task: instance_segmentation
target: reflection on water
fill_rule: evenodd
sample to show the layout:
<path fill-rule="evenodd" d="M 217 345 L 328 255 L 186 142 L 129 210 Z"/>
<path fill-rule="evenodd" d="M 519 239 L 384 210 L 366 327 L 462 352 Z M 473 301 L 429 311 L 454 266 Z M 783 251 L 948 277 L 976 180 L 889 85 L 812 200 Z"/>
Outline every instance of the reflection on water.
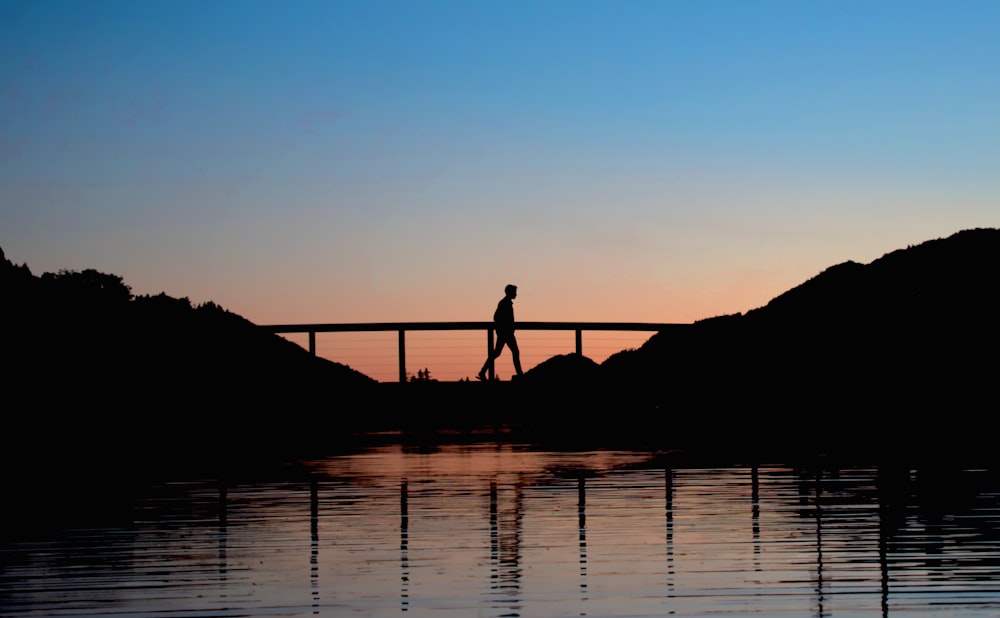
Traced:
<path fill-rule="evenodd" d="M 784 463 L 690 465 L 667 454 L 636 452 L 547 452 L 507 445 L 466 445 L 414 452 L 393 445 L 299 464 L 256 479 L 189 478 L 147 487 L 135 498 L 125 524 L 118 513 L 107 525 L 93 524 L 3 541 L 0 568 L 0 614 L 24 616 L 396 616 L 401 614 L 435 616 L 705 616 L 753 614 L 759 616 L 983 616 L 1000 614 L 1000 476 L 988 469 L 833 464 L 804 466 Z"/>

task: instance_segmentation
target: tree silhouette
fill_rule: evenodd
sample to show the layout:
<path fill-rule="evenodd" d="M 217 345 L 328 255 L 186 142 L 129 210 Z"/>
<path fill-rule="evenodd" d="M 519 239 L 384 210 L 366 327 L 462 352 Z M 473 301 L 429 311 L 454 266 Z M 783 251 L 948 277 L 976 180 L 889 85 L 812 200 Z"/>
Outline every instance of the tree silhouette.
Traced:
<path fill-rule="evenodd" d="M 80 302 L 89 302 L 109 305 L 126 303 L 133 298 L 130 286 L 126 285 L 120 276 L 100 272 L 94 269 L 86 269 L 82 271 L 68 270 L 63 269 L 55 273 L 44 273 L 41 277 L 41 281 L 59 294 L 69 296 Z"/>

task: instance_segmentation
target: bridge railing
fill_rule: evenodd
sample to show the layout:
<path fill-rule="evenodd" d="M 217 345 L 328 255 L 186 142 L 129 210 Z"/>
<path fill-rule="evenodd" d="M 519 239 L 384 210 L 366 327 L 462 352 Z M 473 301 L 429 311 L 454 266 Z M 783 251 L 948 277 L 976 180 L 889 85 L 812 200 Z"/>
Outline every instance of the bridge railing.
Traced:
<path fill-rule="evenodd" d="M 405 335 L 407 331 L 441 331 L 478 330 L 486 332 L 486 356 L 493 350 L 495 337 L 494 323 L 489 321 L 468 322 L 384 322 L 362 323 L 308 324 L 287 324 L 263 325 L 259 327 L 275 334 L 297 334 L 306 333 L 308 337 L 308 349 L 311 354 L 316 355 L 316 333 L 394 331 L 398 332 L 399 382 L 406 382 L 406 356 Z M 546 331 L 575 331 L 575 350 L 577 354 L 583 355 L 582 332 L 587 331 L 607 331 L 658 332 L 688 328 L 691 324 L 675 323 L 616 322 L 539 322 L 518 322 L 515 327 L 519 331 L 527 330 Z M 489 368 L 489 378 L 494 378 L 494 370 L 491 364 Z"/>

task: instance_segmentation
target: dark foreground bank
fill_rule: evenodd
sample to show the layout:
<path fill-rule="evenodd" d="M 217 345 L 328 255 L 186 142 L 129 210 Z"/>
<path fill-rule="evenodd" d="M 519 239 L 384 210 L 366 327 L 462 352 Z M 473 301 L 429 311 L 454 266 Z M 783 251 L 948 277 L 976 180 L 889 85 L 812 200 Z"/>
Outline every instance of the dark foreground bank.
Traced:
<path fill-rule="evenodd" d="M 958 399 L 927 400 L 918 405 L 887 393 L 867 395 L 843 391 L 839 395 L 799 393 L 785 389 L 771 397 L 757 393 L 752 397 L 723 385 L 705 385 L 672 399 L 661 395 L 662 389 L 648 392 L 596 383 L 545 383 L 524 380 L 508 382 L 423 382 L 374 384 L 337 397 L 249 400 L 237 397 L 231 406 L 220 400 L 208 408 L 195 402 L 157 410 L 148 406 L 71 409 L 42 413 L 27 410 L 8 415 L 4 439 L 4 474 L 14 476 L 34 470 L 98 470 L 100 474 L 137 476 L 205 464 L 235 466 L 348 450 L 363 445 L 370 435 L 391 434 L 415 441 L 436 439 L 438 435 L 513 440 L 559 448 L 619 448 L 724 452 L 755 454 L 786 453 L 809 455 L 843 453 L 886 458 L 994 458 L 995 452 L 986 404 Z"/>
<path fill-rule="evenodd" d="M 119 504 L 125 513 L 133 492 L 150 483 L 187 478 L 223 477 L 235 479 L 301 460 L 361 450 L 372 444 L 390 442 L 416 449 L 433 449 L 446 443 L 512 443 L 553 450 L 639 449 L 680 462 L 773 463 L 845 461 L 908 466 L 931 463 L 937 466 L 997 465 L 997 455 L 982 410 L 967 407 L 936 410 L 934 414 L 859 402 L 854 406 L 768 406 L 766 402 L 731 399 L 728 404 L 654 401 L 604 388 L 555 388 L 526 381 L 380 384 L 336 405 L 322 402 L 212 408 L 183 407 L 157 412 L 139 408 L 131 414 L 101 409 L 10 417 L 4 437 L 2 479 L 7 507 L 3 518 L 10 530 L 54 525 L 92 513 L 103 518 Z"/>

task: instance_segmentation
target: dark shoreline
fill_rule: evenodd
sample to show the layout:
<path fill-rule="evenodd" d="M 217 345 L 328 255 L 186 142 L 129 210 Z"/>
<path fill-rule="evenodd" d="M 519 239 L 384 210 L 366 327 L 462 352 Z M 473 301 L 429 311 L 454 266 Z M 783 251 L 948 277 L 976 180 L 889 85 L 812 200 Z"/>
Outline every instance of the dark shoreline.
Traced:
<path fill-rule="evenodd" d="M 396 431 L 403 435 L 432 435 L 436 432 L 468 432 L 484 428 L 502 428 L 506 435 L 557 448 L 594 447 L 732 454 L 742 457 L 859 457 L 877 461 L 1000 461 L 1000 456 L 974 403 L 961 398 L 925 399 L 919 402 L 904 400 L 895 392 L 857 394 L 848 390 L 821 399 L 803 394 L 768 397 L 757 392 L 751 397 L 738 390 L 727 393 L 723 385 L 701 398 L 697 388 L 673 399 L 657 397 L 655 393 L 600 383 L 560 386 L 527 381 L 478 382 L 379 383 L 378 387 L 381 410 L 367 429 Z"/>
<path fill-rule="evenodd" d="M 968 422 L 977 419 L 975 410 L 966 409 L 930 417 L 906 409 L 882 410 L 861 406 L 849 411 L 775 408 L 736 402 L 729 408 L 714 405 L 640 406 L 615 403 L 614 391 L 543 388 L 535 383 L 507 382 L 440 382 L 379 384 L 363 393 L 368 399 L 343 400 L 333 405 L 288 405 L 269 408 L 236 404 L 223 410 L 188 409 L 129 417 L 78 414 L 71 423 L 35 417 L 34 423 L 18 422 L 7 435 L 1 480 L 11 505 L 3 519 L 20 530 L 115 512 L 127 514 L 132 494 L 151 484 L 197 478 L 241 479 L 278 474 L 296 476 L 304 473 L 296 463 L 388 445 L 421 452 L 454 445 L 505 444 L 525 449 L 559 451 L 631 450 L 649 453 L 650 466 L 679 467 L 729 465 L 771 465 L 831 469 L 859 466 L 931 470 L 996 469 L 1000 462 L 989 432 Z"/>
<path fill-rule="evenodd" d="M 381 383 L 345 394 L 330 403 L 292 399 L 286 402 L 236 401 L 226 405 L 178 407 L 162 412 L 110 409 L 87 413 L 76 410 L 52 416 L 28 415 L 8 421 L 3 475 L 7 479 L 48 475 L 106 479 L 137 479 L 199 468 L 242 469 L 262 463 L 323 456 L 362 448 L 376 440 L 391 440 L 419 448 L 455 442 L 515 442 L 558 450 L 626 449 L 694 454 L 738 460 L 843 458 L 882 462 L 966 462 L 987 465 L 1000 461 L 1000 456 L 977 408 L 964 405 L 916 410 L 908 406 L 888 407 L 875 398 L 848 406 L 835 402 L 772 405 L 765 399 L 748 400 L 737 394 L 726 399 L 715 396 L 709 401 L 682 399 L 664 403 L 642 395 L 592 384 L 588 387 L 543 385 L 527 381 Z"/>

